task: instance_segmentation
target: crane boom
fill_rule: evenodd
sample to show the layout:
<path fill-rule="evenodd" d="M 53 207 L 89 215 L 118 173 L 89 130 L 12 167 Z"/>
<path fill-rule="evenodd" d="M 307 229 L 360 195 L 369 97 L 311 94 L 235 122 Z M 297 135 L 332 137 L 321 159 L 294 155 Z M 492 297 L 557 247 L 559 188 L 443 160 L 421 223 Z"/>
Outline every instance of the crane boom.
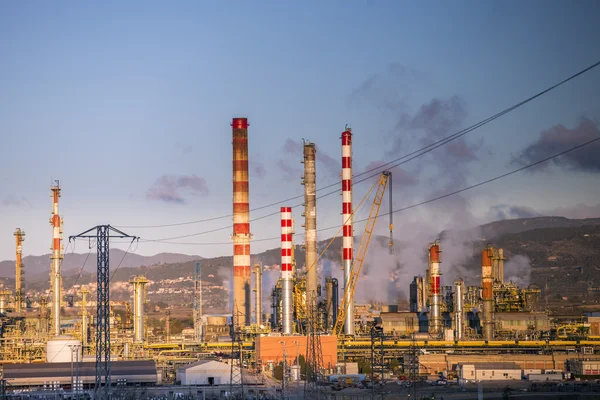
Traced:
<path fill-rule="evenodd" d="M 373 202 L 364 232 L 362 236 L 359 248 L 356 256 L 352 264 L 351 274 L 349 279 L 348 284 L 345 288 L 341 306 L 339 307 L 336 321 L 333 332 L 336 336 L 341 333 L 346 316 L 346 313 L 349 301 L 354 298 L 355 290 L 356 286 L 371 238 L 383 199 L 387 184 L 391 173 L 388 171 L 383 171 L 379 179 L 379 184 Z"/>

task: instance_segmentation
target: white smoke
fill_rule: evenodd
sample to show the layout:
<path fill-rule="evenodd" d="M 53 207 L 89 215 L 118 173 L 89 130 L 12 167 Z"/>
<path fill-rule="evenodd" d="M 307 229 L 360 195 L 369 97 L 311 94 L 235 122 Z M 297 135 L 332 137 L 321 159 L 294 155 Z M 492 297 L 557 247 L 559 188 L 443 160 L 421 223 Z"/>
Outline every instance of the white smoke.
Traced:
<path fill-rule="evenodd" d="M 528 257 L 523 255 L 513 255 L 505 262 L 504 267 L 504 282 L 512 282 L 520 287 L 526 287 L 530 284 L 531 272 L 531 266 L 530 261 Z"/>

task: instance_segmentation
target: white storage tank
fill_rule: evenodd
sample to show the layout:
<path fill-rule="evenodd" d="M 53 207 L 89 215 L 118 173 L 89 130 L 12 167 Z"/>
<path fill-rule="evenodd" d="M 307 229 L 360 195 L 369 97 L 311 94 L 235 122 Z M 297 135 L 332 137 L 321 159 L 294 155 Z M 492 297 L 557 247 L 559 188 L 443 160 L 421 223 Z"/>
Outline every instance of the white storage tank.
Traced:
<path fill-rule="evenodd" d="M 47 342 L 46 349 L 46 359 L 48 363 L 71 362 L 71 357 L 73 354 L 73 360 L 77 361 L 77 352 L 79 352 L 79 360 L 82 360 L 81 352 L 82 350 L 81 341 L 70 336 L 57 336 Z M 74 347 L 77 346 L 77 351 Z"/>

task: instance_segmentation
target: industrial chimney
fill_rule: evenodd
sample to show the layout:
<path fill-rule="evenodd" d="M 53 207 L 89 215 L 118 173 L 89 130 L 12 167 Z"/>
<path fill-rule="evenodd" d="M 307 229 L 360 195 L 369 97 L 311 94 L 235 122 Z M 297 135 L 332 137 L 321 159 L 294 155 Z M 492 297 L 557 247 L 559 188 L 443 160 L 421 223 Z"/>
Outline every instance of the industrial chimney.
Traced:
<path fill-rule="evenodd" d="M 61 189 L 59 185 L 59 181 L 56 181 L 51 187 L 53 203 L 52 208 L 52 215 L 50 222 L 53 228 L 53 242 L 51 259 L 52 261 L 51 273 L 52 307 L 52 333 L 56 336 L 60 335 L 60 329 L 61 293 L 61 266 L 63 255 L 61 242 L 62 226 L 63 221 L 59 214 L 59 200 Z"/>
<path fill-rule="evenodd" d="M 250 286 L 251 273 L 250 268 L 250 241 L 251 237 L 249 219 L 249 186 L 248 163 L 248 123 L 247 118 L 234 118 L 232 122 L 233 148 L 233 232 L 232 239 L 234 244 L 233 249 L 233 299 L 234 303 L 233 320 L 235 326 L 249 325 L 251 314 L 250 309 L 251 305 L 250 298 L 251 291 Z"/>
<path fill-rule="evenodd" d="M 307 295 L 307 302 L 311 299 L 316 297 L 318 283 L 316 262 L 317 258 L 316 215 L 316 164 L 315 162 L 316 148 L 314 143 L 304 142 L 304 156 L 303 160 L 304 166 L 304 172 L 303 181 L 305 202 L 304 200 L 305 234 L 305 266 L 307 274 L 307 281 L 306 285 Z"/>
<path fill-rule="evenodd" d="M 282 321 L 283 333 L 289 335 L 293 334 L 293 294 L 292 249 L 292 207 L 281 207 L 281 261 L 282 283 Z"/>
<path fill-rule="evenodd" d="M 347 305 L 346 316 L 344 323 L 344 333 L 347 335 L 354 335 L 354 300 L 349 292 L 346 291 L 350 281 L 353 256 L 353 241 L 354 243 L 353 230 L 352 187 L 352 131 L 347 126 L 341 137 L 342 141 L 342 204 L 343 226 L 343 250 L 344 292 L 348 297 L 345 301 Z"/>
<path fill-rule="evenodd" d="M 260 326 L 262 323 L 262 316 L 263 312 L 262 301 L 262 266 L 259 262 L 254 265 L 255 281 L 255 293 L 256 291 L 255 300 L 255 323 Z"/>
<path fill-rule="evenodd" d="M 22 307 L 23 296 L 22 283 L 23 270 L 22 253 L 22 243 L 24 240 L 25 232 L 19 228 L 17 228 L 14 233 L 16 240 L 16 259 L 15 292 L 15 311 L 20 314 Z"/>
<path fill-rule="evenodd" d="M 492 272 L 492 267 L 493 249 L 491 245 L 488 245 L 482 252 L 482 289 L 483 311 L 483 340 L 493 340 L 493 323 L 492 319 L 493 297 Z"/>
<path fill-rule="evenodd" d="M 429 333 L 434 334 L 440 334 L 442 331 L 441 306 L 440 287 L 440 252 L 439 242 L 437 241 L 429 245 L 429 262 L 430 280 L 429 284 L 430 290 L 431 307 L 430 312 L 430 326 Z"/>

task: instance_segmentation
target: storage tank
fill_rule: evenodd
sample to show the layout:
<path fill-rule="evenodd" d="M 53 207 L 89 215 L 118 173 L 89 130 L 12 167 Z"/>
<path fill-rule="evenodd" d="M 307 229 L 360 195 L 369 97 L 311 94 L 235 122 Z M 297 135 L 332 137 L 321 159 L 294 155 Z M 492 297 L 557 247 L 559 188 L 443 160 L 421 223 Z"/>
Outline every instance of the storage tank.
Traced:
<path fill-rule="evenodd" d="M 77 352 L 79 352 L 79 360 L 82 360 L 81 351 L 82 348 L 81 341 L 70 336 L 57 336 L 47 342 L 46 349 L 46 358 L 49 363 L 71 362 L 72 356 L 73 354 L 73 360 L 77 360 Z"/>

